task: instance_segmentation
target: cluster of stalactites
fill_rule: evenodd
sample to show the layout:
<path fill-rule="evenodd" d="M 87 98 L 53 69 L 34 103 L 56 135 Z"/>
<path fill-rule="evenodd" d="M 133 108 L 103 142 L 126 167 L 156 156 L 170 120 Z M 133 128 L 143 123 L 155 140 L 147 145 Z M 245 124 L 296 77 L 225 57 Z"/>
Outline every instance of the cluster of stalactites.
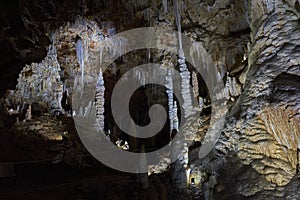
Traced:
<path fill-rule="evenodd" d="M 75 21 L 74 26 L 83 30 L 78 34 L 79 38 L 76 42 L 76 51 L 77 59 L 80 69 L 81 81 L 76 80 L 79 84 L 77 89 L 82 89 L 87 79 L 91 74 L 89 74 L 93 67 L 89 65 L 91 57 L 95 52 L 99 52 L 99 59 L 100 65 L 107 58 L 104 56 L 110 56 L 109 59 L 111 59 L 121 55 L 125 53 L 126 46 L 126 42 L 125 38 L 121 37 L 116 37 L 112 39 L 108 39 L 116 34 L 116 29 L 111 22 L 102 22 L 100 28 L 95 21 L 91 21 L 84 19 L 80 18 Z"/>
<path fill-rule="evenodd" d="M 56 49 L 54 45 L 50 45 L 47 55 L 42 62 L 38 63 L 34 63 L 25 66 L 20 74 L 19 73 L 18 83 L 16 87 L 16 91 L 13 92 L 14 94 L 10 96 L 12 102 L 17 101 L 13 99 L 18 99 L 18 104 L 30 104 L 36 101 L 41 106 L 50 110 L 62 110 L 62 105 L 61 105 L 63 89 L 63 85 L 59 73 L 61 69 L 59 63 L 57 59 L 57 54 Z"/>
<path fill-rule="evenodd" d="M 108 59 L 118 57 L 124 54 L 126 49 L 126 39 L 122 37 L 117 36 L 112 39 L 110 38 L 116 34 L 116 29 L 111 22 L 103 22 L 100 27 L 90 21 L 83 19 L 78 19 L 75 24 L 76 26 L 81 27 L 84 31 L 80 36 L 76 43 L 76 48 L 77 60 L 79 64 L 80 68 L 80 73 L 77 79 L 74 80 L 76 85 L 81 86 L 76 88 L 79 90 L 83 89 L 86 84 L 87 86 L 91 77 L 95 77 L 93 74 L 93 66 L 90 65 L 90 60 L 96 52 L 99 52 L 99 68 Z M 96 110 L 96 116 L 95 127 L 97 131 L 104 131 L 105 123 L 104 124 L 105 115 L 104 117 L 105 108 L 104 110 L 105 99 L 104 94 L 105 90 L 104 81 L 102 70 L 100 70 L 99 76 L 95 79 L 97 80 L 96 87 L 95 100 L 94 104 L 90 101 L 87 106 L 81 106 L 77 112 L 73 111 L 73 116 L 78 116 L 85 117 L 91 112 L 91 108 L 95 105 Z M 95 32 L 90 32 L 88 27 L 93 25 Z"/>
<path fill-rule="evenodd" d="M 234 101 L 236 97 L 238 97 L 241 93 L 241 85 L 237 83 L 236 78 L 234 77 L 227 76 L 227 78 L 224 89 L 221 91 L 216 95 L 216 99 L 219 100 L 224 99 Z"/>

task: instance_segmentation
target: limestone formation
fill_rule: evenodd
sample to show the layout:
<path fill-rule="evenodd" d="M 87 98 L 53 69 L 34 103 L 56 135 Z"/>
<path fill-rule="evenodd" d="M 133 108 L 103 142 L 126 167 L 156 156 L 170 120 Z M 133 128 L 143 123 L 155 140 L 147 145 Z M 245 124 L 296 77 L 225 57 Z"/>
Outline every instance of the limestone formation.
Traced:
<path fill-rule="evenodd" d="M 220 100 L 225 98 L 225 99 L 233 101 L 235 101 L 235 97 L 236 99 L 241 93 L 241 85 L 237 83 L 236 78 L 234 77 L 227 76 L 227 78 L 224 89 L 217 94 L 216 99 Z"/>
<path fill-rule="evenodd" d="M 89 122 L 99 130 L 110 129 L 109 140 L 127 151 L 131 141 L 117 144 L 115 135 L 124 134 L 115 128 L 109 109 L 104 111 L 109 105 L 109 98 L 104 98 L 104 92 L 109 97 L 116 81 L 135 65 L 147 62 L 163 63 L 163 66 L 172 66 L 180 72 L 181 81 L 174 81 L 169 73 L 166 79 L 166 91 L 161 89 L 163 95 L 153 95 L 150 89 L 144 89 L 150 105 L 156 100 L 167 108 L 169 113 L 170 131 L 176 130 L 183 140 L 171 142 L 173 154 L 178 159 L 175 165 L 173 184 L 181 183 L 180 200 L 187 182 L 194 183 L 193 187 L 200 195 L 193 199 L 299 199 L 299 119 L 300 115 L 299 64 L 300 31 L 299 27 L 300 7 L 299 0 L 278 1 L 274 0 L 201 0 L 185 1 L 181 0 L 137 1 L 84 1 L 77 3 L 67 0 L 63 2 L 50 0 L 46 1 L 12 3 L 7 7 L 3 4 L 3 27 L 0 32 L 2 60 L 0 69 L 4 76 L 0 85 L 3 90 L 10 89 L 4 98 L 3 126 L 12 121 L 15 135 L 40 136 L 44 139 L 59 144 L 54 149 L 59 153 L 52 162 L 81 163 L 84 147 L 74 141 L 65 148 L 66 129 L 63 122 L 58 121 L 68 116 L 86 118 L 95 111 L 97 122 Z M 147 26 L 177 31 L 176 35 L 169 35 L 164 39 L 172 46 L 178 46 L 178 55 L 172 55 L 160 48 L 154 56 L 152 50 L 147 49 L 147 55 L 142 55 L 137 51 L 130 55 L 120 56 L 131 43 L 123 38 L 109 39 L 117 33 L 134 28 Z M 209 127 L 214 127 L 226 113 L 225 126 L 215 147 L 207 157 L 200 159 L 198 155 L 204 136 L 208 134 Z M 208 93 L 192 68 L 199 65 L 207 72 L 216 70 L 216 80 L 224 82 L 225 88 L 217 92 L 216 97 Z M 149 166 L 149 174 L 158 174 L 170 170 L 170 155 L 162 155 L 158 164 Z M 195 56 L 202 59 L 201 54 L 205 48 L 217 68 L 213 69 L 206 63 L 196 63 Z M 106 63 L 106 56 L 113 58 L 119 57 L 107 70 L 99 73 L 99 65 Z M 192 39 L 193 43 L 188 52 L 183 52 L 182 34 Z M 96 89 L 95 102 L 91 101 L 85 102 L 84 93 Z M 175 83 L 180 85 L 182 105 L 174 97 Z M 228 108 L 209 104 L 212 100 L 224 100 Z M 82 93 L 82 102 L 71 102 L 74 92 Z M 141 84 L 145 83 L 146 76 L 138 70 L 136 76 Z M 185 117 L 187 122 L 185 126 L 179 127 L 179 114 Z M 215 118 L 211 118 L 212 108 L 216 108 Z M 19 73 L 16 88 L 13 82 Z M 192 63 L 186 63 L 189 55 L 192 59 Z M 198 103 L 200 108 L 194 108 L 192 103 Z M 195 111 L 200 111 L 201 115 L 194 117 Z M 147 122 L 146 116 L 138 122 Z M 90 86 L 97 81 L 96 88 Z M 47 111 L 58 116 L 48 115 Z M 169 199 L 175 192 L 170 192 Z"/>
<path fill-rule="evenodd" d="M 170 134 L 174 128 L 174 114 L 176 114 L 172 111 L 174 111 L 173 104 L 174 100 L 173 102 L 173 84 L 172 75 L 170 70 L 169 69 L 166 77 L 166 84 L 168 99 L 169 114 L 170 128 Z"/>
<path fill-rule="evenodd" d="M 265 107 L 262 111 L 255 119 L 251 120 L 247 126 L 241 129 L 242 133 L 238 147 L 239 151 L 238 155 L 246 164 L 250 165 L 261 174 L 264 175 L 267 180 L 279 186 L 284 186 L 290 182 L 290 181 L 296 173 L 299 162 L 297 153 L 298 143 L 298 139 L 300 136 L 300 123 L 299 118 L 295 117 L 295 111 L 277 107 Z"/>
<path fill-rule="evenodd" d="M 197 75 L 194 71 L 192 74 L 192 78 L 193 92 L 195 98 L 198 98 L 199 94 L 199 89 Z"/>
<path fill-rule="evenodd" d="M 63 86 L 60 77 L 60 65 L 57 59 L 56 48 L 52 45 L 50 45 L 48 54 L 44 60 L 40 63 L 33 63 L 30 65 L 26 65 L 20 74 L 18 79 L 18 83 L 14 95 L 9 96 L 11 102 L 15 102 L 22 105 L 26 104 L 30 104 L 36 101 L 42 107 L 44 107 L 49 110 L 62 110 L 62 106 L 61 104 L 63 88 L 61 87 Z M 29 115 L 28 118 L 32 118 Z"/>
<path fill-rule="evenodd" d="M 96 87 L 96 99 L 95 103 L 96 111 L 96 130 L 100 131 L 104 131 L 104 108 L 105 100 L 104 95 L 105 89 L 103 76 L 101 68 L 100 71 L 97 84 Z"/>
<path fill-rule="evenodd" d="M 30 121 L 32 118 L 31 109 L 31 105 L 29 105 L 26 113 L 25 118 L 26 121 Z"/>

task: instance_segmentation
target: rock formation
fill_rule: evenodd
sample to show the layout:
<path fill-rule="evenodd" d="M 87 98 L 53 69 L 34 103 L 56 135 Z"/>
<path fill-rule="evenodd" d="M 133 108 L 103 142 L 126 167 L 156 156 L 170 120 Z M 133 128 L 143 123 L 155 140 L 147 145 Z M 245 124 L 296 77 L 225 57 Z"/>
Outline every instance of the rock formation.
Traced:
<path fill-rule="evenodd" d="M 105 89 L 103 77 L 101 68 L 100 71 L 98 81 L 96 87 L 96 99 L 95 103 L 96 111 L 96 129 L 99 131 L 104 131 L 104 105 L 105 101 L 104 96 Z"/>
<path fill-rule="evenodd" d="M 119 136 L 127 137 L 115 124 L 112 118 L 110 108 L 110 100 L 113 87 L 123 74 L 137 64 L 154 62 L 173 67 L 180 72 L 181 81 L 174 80 L 171 74 L 166 75 L 166 89 L 156 89 L 156 94 L 151 94 L 153 86 L 143 86 L 137 93 L 138 98 L 148 101 L 146 107 L 133 109 L 135 123 L 146 125 L 149 121 L 148 116 L 139 115 L 156 102 L 162 103 L 169 113 L 168 127 L 163 129 L 169 136 L 173 129 L 184 138 L 180 143 L 173 142 L 175 155 L 178 160 L 170 171 L 170 159 L 162 156 L 157 165 L 149 166 L 149 174 L 173 173 L 174 187 L 179 182 L 181 191 L 186 191 L 187 185 L 200 194 L 196 198 L 217 199 L 298 199 L 299 174 L 300 94 L 299 84 L 300 80 L 300 55 L 299 51 L 300 31 L 299 21 L 300 13 L 300 0 L 279 1 L 275 0 L 201 0 L 185 1 L 181 0 L 139 1 L 80 1 L 80 2 L 52 0 L 48 2 L 15 2 L 3 7 L 1 14 L 3 27 L 0 31 L 0 51 L 6 59 L 1 59 L 0 68 L 4 78 L 0 79 L 1 93 L 4 98 L 0 117 L 1 130 L 13 130 L 24 135 L 38 135 L 49 141 L 65 142 L 67 128 L 59 122 L 60 117 L 79 117 L 84 118 L 95 111 L 96 122 L 91 122 L 97 129 L 102 131 L 106 128 L 112 131 L 108 138 L 115 144 Z M 170 45 L 178 45 L 178 55 L 173 55 L 163 50 L 146 49 L 146 55 L 141 50 L 121 56 L 104 71 L 99 73 L 99 65 L 105 62 L 103 53 L 108 52 L 112 57 L 121 55 L 129 44 L 122 38 L 111 43 L 105 41 L 117 33 L 133 28 L 151 26 L 177 31 L 176 44 L 172 43 L 174 36 L 170 35 Z M 202 45 L 212 58 L 217 72 L 217 79 L 225 85 L 224 89 L 217 92 L 216 97 L 210 97 L 204 82 L 192 68 L 199 63 L 188 63 L 185 58 L 188 54 L 201 57 Z M 225 126 L 215 147 L 207 157 L 199 159 L 198 153 L 210 126 L 214 127 L 223 114 L 226 114 Z M 72 145 L 56 151 L 60 153 L 53 162 L 79 163 L 85 149 L 72 140 Z M 97 80 L 95 95 L 95 102 L 71 102 L 74 91 L 84 93 L 83 88 L 90 85 Z M 210 105 L 214 98 L 218 101 L 225 99 L 226 108 L 218 108 L 215 120 L 211 116 L 214 105 Z M 183 34 L 194 41 L 189 53 L 184 54 L 181 40 Z M 175 99 L 173 94 L 176 84 L 181 88 L 181 99 Z M 130 151 L 131 141 L 138 142 L 129 137 L 127 144 L 118 146 Z M 138 70 L 136 75 L 141 84 L 145 83 L 145 76 Z M 186 126 L 180 127 L 180 116 L 187 118 Z M 144 150 L 152 144 L 164 146 L 152 138 Z M 211 66 L 204 63 L 202 67 L 209 71 Z M 196 111 L 200 111 L 199 116 L 191 117 Z M 182 193 L 188 195 L 195 195 L 191 189 L 190 194 Z M 196 109 L 192 103 L 198 104 Z M 135 104 L 139 100 L 132 100 Z"/>

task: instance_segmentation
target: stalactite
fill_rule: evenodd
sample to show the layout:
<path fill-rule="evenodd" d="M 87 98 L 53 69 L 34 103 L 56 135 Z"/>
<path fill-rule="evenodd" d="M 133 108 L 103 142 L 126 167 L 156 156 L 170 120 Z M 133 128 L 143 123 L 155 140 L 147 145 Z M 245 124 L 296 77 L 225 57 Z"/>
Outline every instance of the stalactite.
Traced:
<path fill-rule="evenodd" d="M 167 13 L 169 11 L 167 9 L 168 5 L 167 0 L 163 0 L 164 13 Z"/>
<path fill-rule="evenodd" d="M 96 99 L 95 103 L 96 111 L 96 130 L 101 131 L 105 130 L 104 129 L 104 105 L 105 101 L 104 96 L 105 89 L 103 76 L 101 68 L 100 71 L 97 84 L 96 87 Z"/>
<path fill-rule="evenodd" d="M 182 40 L 181 31 L 181 21 L 180 21 L 181 19 L 180 14 L 178 8 L 178 0 L 173 0 L 174 9 L 174 13 L 177 27 L 178 31 L 178 35 L 179 49 L 179 55 L 184 57 L 185 56 L 180 54 L 183 54 Z"/>
<path fill-rule="evenodd" d="M 193 65 L 196 65 L 194 57 L 196 57 L 200 58 L 201 56 L 201 50 L 202 44 L 199 42 L 193 42 L 191 47 L 190 50 L 190 55 L 192 59 Z M 203 67 L 205 67 L 204 65 Z"/>
<path fill-rule="evenodd" d="M 84 52 L 83 43 L 81 39 L 79 39 L 76 43 L 76 52 L 78 60 L 80 66 L 81 74 L 81 84 L 83 87 L 84 83 Z"/>

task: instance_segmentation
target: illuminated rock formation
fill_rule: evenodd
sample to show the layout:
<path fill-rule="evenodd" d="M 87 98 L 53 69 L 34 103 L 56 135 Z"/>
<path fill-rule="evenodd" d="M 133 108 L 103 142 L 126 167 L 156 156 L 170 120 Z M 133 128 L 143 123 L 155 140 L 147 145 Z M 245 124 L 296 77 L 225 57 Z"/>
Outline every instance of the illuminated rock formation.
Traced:
<path fill-rule="evenodd" d="M 14 92 L 14 96 L 8 96 L 12 102 L 20 101 L 18 102 L 24 104 L 30 104 L 36 101 L 40 106 L 50 110 L 56 110 L 61 111 L 62 109 L 61 101 L 62 99 L 63 85 L 60 78 L 60 65 L 57 59 L 56 48 L 52 45 L 50 45 L 48 53 L 44 60 L 40 63 L 33 63 L 30 65 L 26 65 L 20 74 L 18 79 L 18 83 L 16 87 L 16 91 Z"/>
<path fill-rule="evenodd" d="M 101 68 L 100 71 L 97 84 L 96 87 L 96 99 L 95 103 L 96 111 L 96 130 L 100 131 L 104 131 L 104 105 L 105 101 L 104 96 L 105 89 L 103 76 Z"/>

